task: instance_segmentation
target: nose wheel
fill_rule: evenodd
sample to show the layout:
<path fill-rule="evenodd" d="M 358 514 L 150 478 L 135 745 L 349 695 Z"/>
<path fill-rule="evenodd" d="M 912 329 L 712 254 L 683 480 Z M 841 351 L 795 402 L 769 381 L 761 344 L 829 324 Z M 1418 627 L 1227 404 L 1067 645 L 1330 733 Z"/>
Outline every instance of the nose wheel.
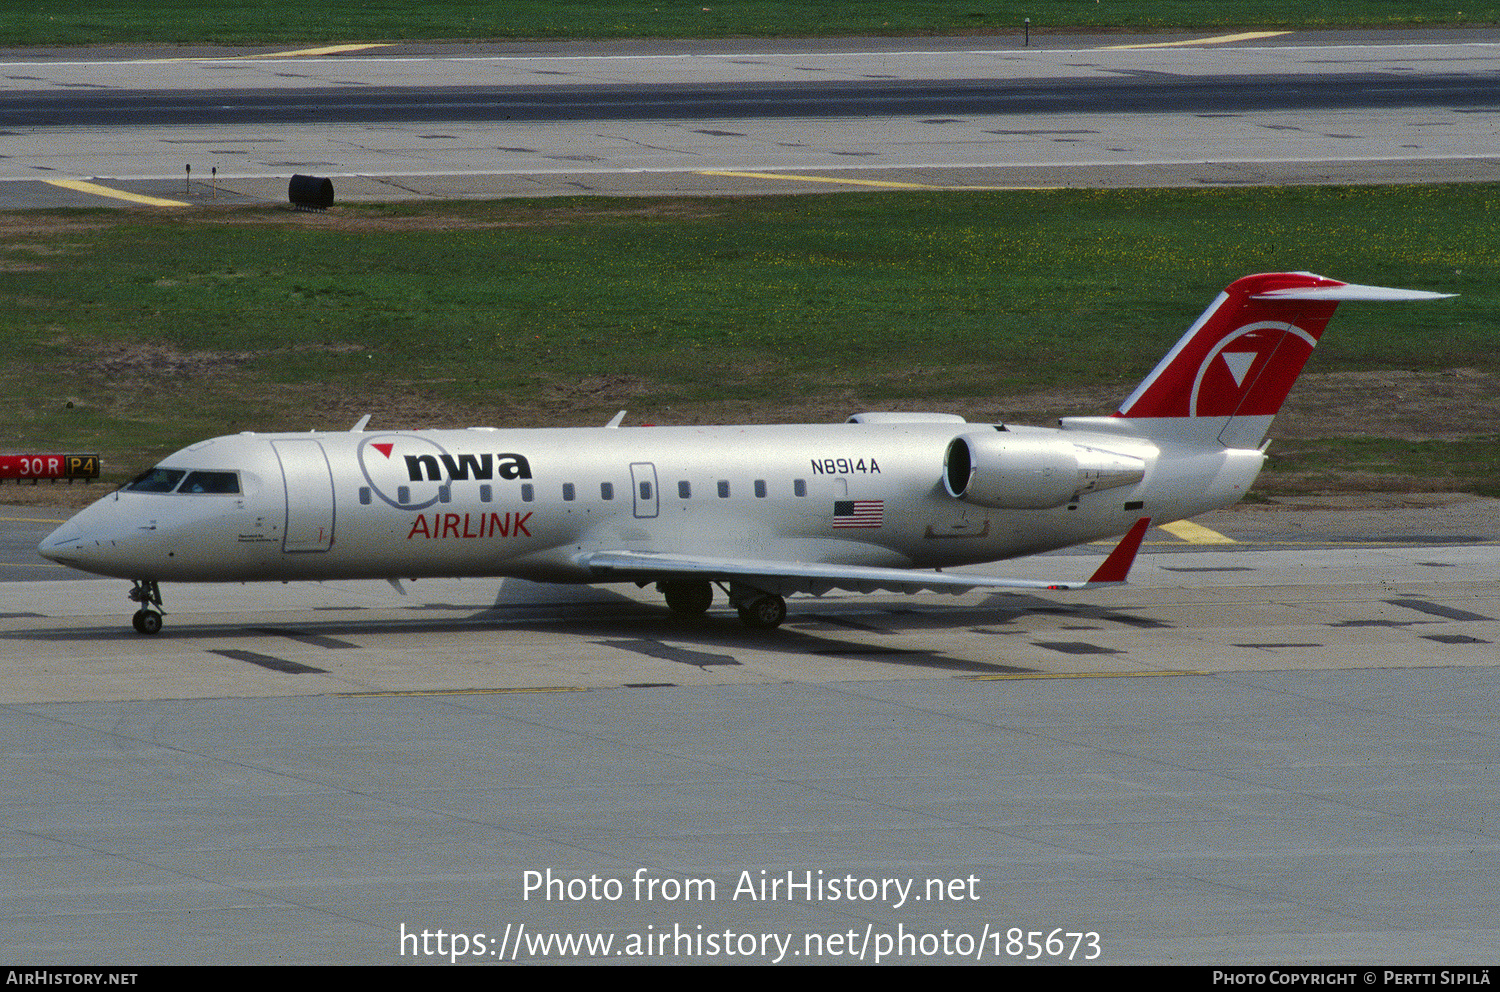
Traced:
<path fill-rule="evenodd" d="M 158 634 L 162 627 L 164 611 L 157 581 L 151 580 L 136 580 L 129 594 L 130 600 L 141 604 L 141 608 L 133 615 L 132 624 L 137 632 L 146 635 Z"/>

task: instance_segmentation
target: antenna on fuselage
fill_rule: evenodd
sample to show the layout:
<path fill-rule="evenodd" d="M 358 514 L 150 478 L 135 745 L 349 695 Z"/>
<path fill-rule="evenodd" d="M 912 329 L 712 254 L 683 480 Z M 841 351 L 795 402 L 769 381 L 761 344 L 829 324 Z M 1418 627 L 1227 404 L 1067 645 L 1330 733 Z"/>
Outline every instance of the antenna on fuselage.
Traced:
<path fill-rule="evenodd" d="M 618 428 L 626 415 L 627 410 L 620 410 L 605 426 L 608 428 Z"/>
<path fill-rule="evenodd" d="M 372 414 L 365 414 L 350 430 L 350 432 L 362 432 L 372 418 Z"/>

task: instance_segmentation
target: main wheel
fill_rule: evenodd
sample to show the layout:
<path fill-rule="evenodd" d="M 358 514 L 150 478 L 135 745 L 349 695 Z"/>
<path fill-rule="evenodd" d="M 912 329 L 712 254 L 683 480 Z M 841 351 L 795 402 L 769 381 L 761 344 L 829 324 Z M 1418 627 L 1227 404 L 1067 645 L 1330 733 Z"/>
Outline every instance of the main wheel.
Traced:
<path fill-rule="evenodd" d="M 757 629 L 774 629 L 784 621 L 786 616 L 786 607 L 784 598 L 778 595 L 767 595 L 739 608 L 739 615 L 742 622 L 749 627 Z"/>
<path fill-rule="evenodd" d="M 712 586 L 706 581 L 681 580 L 659 583 L 659 589 L 664 595 L 666 603 L 674 613 L 695 616 L 704 614 L 711 606 L 713 598 Z"/>
<path fill-rule="evenodd" d="M 132 621 L 135 630 L 141 634 L 152 635 L 158 634 L 162 626 L 162 615 L 154 611 L 142 609 L 134 614 Z"/>

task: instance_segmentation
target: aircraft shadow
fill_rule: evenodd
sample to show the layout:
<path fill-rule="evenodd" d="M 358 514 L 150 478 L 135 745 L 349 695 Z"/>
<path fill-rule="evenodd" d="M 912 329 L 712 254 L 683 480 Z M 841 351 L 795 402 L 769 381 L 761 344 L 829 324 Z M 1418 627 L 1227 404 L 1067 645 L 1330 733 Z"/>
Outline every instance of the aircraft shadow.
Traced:
<path fill-rule="evenodd" d="M 952 657 L 938 650 L 913 645 L 909 637 L 923 632 L 966 629 L 975 634 L 1029 635 L 1026 617 L 1063 616 L 1078 622 L 1070 629 L 1099 629 L 1118 624 L 1139 628 L 1163 628 L 1169 624 L 1090 604 L 1063 604 L 1027 594 L 997 593 L 979 605 L 869 603 L 854 599 L 829 600 L 793 599 L 787 623 L 773 631 L 744 628 L 733 611 L 721 606 L 700 617 L 679 617 L 662 605 L 647 603 L 595 588 L 587 600 L 502 602 L 489 606 L 429 603 L 402 608 L 413 614 L 434 610 L 473 610 L 466 616 L 364 619 L 347 616 L 264 624 L 170 622 L 159 637 L 175 643 L 201 643 L 206 651 L 221 650 L 227 642 L 254 640 L 264 650 L 267 638 L 333 650 L 361 648 L 360 638 L 397 633 L 415 635 L 512 630 L 570 635 L 607 647 L 696 667 L 739 664 L 737 651 L 773 651 L 793 656 L 863 659 L 889 664 L 969 674 L 1026 673 L 1037 669 Z M 0 640 L 27 642 L 132 642 L 140 638 L 123 619 L 118 627 L 45 629 L 0 632 Z M 363 612 L 367 606 L 320 608 L 324 614 Z M 997 642 L 996 654 L 1003 654 L 1006 646 Z"/>

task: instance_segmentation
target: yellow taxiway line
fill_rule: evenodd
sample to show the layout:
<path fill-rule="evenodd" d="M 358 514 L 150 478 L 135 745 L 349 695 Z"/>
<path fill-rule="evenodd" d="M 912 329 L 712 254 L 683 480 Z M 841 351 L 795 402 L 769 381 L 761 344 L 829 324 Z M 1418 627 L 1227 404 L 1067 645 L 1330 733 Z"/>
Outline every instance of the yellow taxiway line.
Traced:
<path fill-rule="evenodd" d="M 697 174 L 705 176 L 783 180 L 848 185 L 881 188 L 935 190 L 993 191 L 1005 190 L 1049 189 L 1048 187 L 996 186 L 941 186 L 928 184 L 792 174 L 737 171 L 698 170 Z"/>
<path fill-rule="evenodd" d="M 1143 541 L 1145 545 L 1173 547 L 1183 542 L 1198 545 L 1223 545 L 1240 543 L 1234 539 L 1194 522 L 1185 519 L 1155 526 L 1176 538 L 1178 541 Z M 1096 545 L 1110 545 L 1118 542 L 1116 537 L 1089 543 Z M 1273 542 L 1252 542 L 1258 544 Z"/>
<path fill-rule="evenodd" d="M 1048 679 L 1072 679 L 1122 677 L 1132 678 L 1137 677 L 1170 677 L 1203 676 L 1210 674 L 1204 671 L 1178 670 L 1180 671 L 1138 671 L 1104 672 L 1048 673 L 1037 672 L 1029 673 L 1014 673 L 970 676 L 966 679 L 973 681 Z"/>
<path fill-rule="evenodd" d="M 1160 525 L 1160 529 L 1190 544 L 1235 544 L 1235 540 L 1201 525 L 1188 520 L 1181 520 Z"/>
<path fill-rule="evenodd" d="M 1143 49 L 1223 44 L 1263 39 L 1292 33 L 1288 31 L 1262 31 L 1197 39 L 1166 42 L 1103 46 L 1107 50 Z"/>
<path fill-rule="evenodd" d="M 266 59 L 304 57 L 311 57 L 352 52 L 392 46 L 387 43 L 366 43 L 364 44 L 346 44 L 299 50 L 281 52 L 263 53 L 245 56 L 244 59 Z"/>
<path fill-rule="evenodd" d="M 392 43 L 363 43 L 361 44 L 346 44 L 299 50 L 260 53 L 241 56 L 191 56 L 168 58 L 150 61 L 163 62 L 225 62 L 261 59 L 276 59 L 320 56 L 346 53 L 386 47 L 392 47 Z"/>
<path fill-rule="evenodd" d="M 123 200 L 146 205 L 166 207 L 186 207 L 191 205 L 185 202 L 142 195 L 119 190 L 82 180 L 56 180 L 50 179 L 43 181 L 54 186 L 94 195 Z"/>
<path fill-rule="evenodd" d="M 509 694 L 555 692 L 585 692 L 590 690 L 582 687 L 560 686 L 545 686 L 543 687 L 512 687 L 490 688 L 446 689 L 380 690 L 334 693 L 330 695 L 340 698 L 360 698 L 383 697 L 489 694 Z"/>

